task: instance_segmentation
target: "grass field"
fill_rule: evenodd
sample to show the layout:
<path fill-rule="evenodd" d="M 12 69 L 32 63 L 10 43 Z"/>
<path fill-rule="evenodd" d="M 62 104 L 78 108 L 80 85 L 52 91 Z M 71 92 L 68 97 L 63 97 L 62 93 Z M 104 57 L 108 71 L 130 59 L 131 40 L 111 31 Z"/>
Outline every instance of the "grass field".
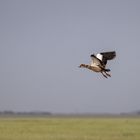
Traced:
<path fill-rule="evenodd" d="M 0 140 L 140 140 L 140 118 L 106 118 L 78 117 L 80 118 L 75 117 L 71 117 L 63 118 L 65 117 L 39 118 L 32 117 L 25 118 L 27 117 L 23 118 L 0 118 Z"/>

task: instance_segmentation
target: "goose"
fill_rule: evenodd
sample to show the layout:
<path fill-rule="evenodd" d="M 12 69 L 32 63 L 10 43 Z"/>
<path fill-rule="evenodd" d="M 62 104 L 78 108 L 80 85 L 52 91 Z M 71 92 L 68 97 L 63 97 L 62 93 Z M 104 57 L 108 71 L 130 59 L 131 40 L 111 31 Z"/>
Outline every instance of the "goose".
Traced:
<path fill-rule="evenodd" d="M 110 60 L 114 59 L 116 57 L 116 53 L 115 51 L 111 51 L 109 52 L 103 52 L 96 54 L 98 55 L 91 54 L 91 58 L 92 60 L 90 65 L 84 64 L 80 64 L 80 66 L 78 67 L 82 68 L 86 68 L 95 72 L 99 72 L 106 78 L 111 77 L 111 74 L 107 73 L 111 70 L 107 68 L 106 67 L 107 61 Z"/>

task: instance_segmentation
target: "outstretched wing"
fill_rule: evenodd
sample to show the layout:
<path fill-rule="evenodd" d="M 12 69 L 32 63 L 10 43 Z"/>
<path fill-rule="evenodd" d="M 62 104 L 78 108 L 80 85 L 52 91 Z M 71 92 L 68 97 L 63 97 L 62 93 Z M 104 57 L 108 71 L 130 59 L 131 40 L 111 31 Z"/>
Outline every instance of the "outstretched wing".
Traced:
<path fill-rule="evenodd" d="M 112 52 L 104 52 L 100 53 L 102 56 L 102 60 L 101 60 L 104 65 L 108 64 L 107 63 L 107 60 L 111 60 L 115 58 L 116 56 L 116 52 L 114 51 L 110 51 Z"/>
<path fill-rule="evenodd" d="M 110 52 L 103 52 L 99 54 L 104 55 L 102 56 L 108 60 L 110 60 L 116 57 L 116 52 L 114 51 Z"/>

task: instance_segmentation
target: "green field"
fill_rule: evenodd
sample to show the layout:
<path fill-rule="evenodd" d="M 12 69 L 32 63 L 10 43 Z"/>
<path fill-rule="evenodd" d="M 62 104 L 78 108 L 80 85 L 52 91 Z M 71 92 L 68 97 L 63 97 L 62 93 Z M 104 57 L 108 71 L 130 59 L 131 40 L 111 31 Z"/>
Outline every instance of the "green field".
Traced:
<path fill-rule="evenodd" d="M 42 118 L 28 117 L 22 118 L 18 117 L 20 118 L 0 118 L 0 140 L 140 140 L 140 118 L 105 118 L 85 117 L 58 117 Z"/>

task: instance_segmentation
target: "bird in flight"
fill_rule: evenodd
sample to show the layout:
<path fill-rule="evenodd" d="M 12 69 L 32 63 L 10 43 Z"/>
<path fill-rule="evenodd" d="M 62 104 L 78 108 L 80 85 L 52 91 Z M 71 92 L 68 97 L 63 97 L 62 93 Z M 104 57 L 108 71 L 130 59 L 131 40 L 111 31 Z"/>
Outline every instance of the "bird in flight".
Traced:
<path fill-rule="evenodd" d="M 82 64 L 78 67 L 82 68 L 86 68 L 91 70 L 95 72 L 99 72 L 103 74 L 102 75 L 106 78 L 110 77 L 112 76 L 108 73 L 110 70 L 111 69 L 107 69 L 106 66 L 108 60 L 111 60 L 115 58 L 116 56 L 116 52 L 114 51 L 110 51 L 112 52 L 103 52 L 99 53 L 96 55 L 92 54 L 91 57 L 92 60 L 90 65 Z"/>

